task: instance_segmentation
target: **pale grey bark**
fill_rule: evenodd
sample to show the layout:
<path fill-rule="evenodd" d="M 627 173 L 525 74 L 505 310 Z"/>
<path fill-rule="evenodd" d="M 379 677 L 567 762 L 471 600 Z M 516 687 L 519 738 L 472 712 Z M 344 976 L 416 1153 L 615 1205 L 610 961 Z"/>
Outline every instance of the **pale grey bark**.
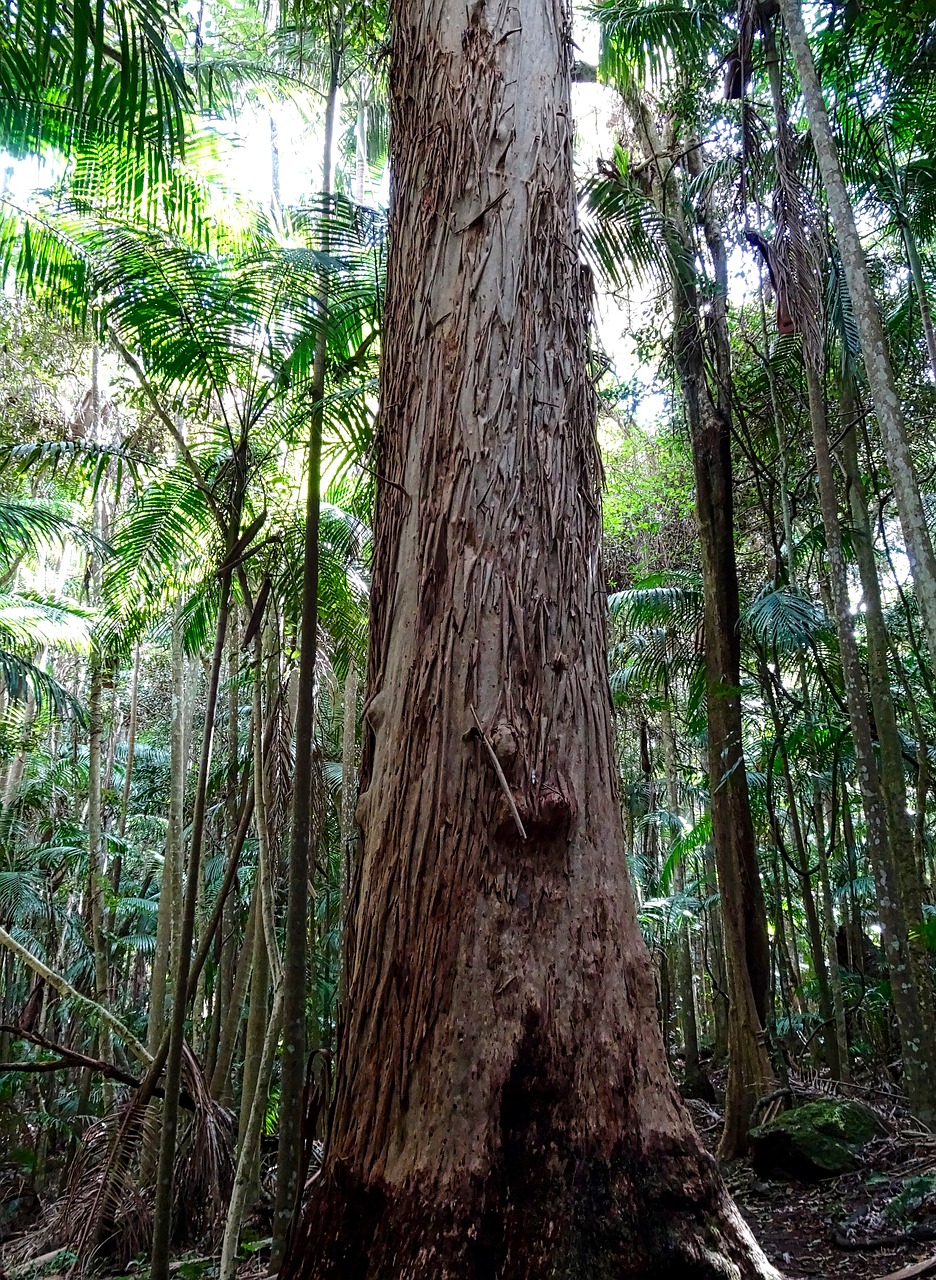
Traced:
<path fill-rule="evenodd" d="M 936 381 L 936 332 L 919 250 L 914 233 L 905 219 L 902 225 L 902 232 L 912 279 L 917 296 L 929 359 L 931 372 Z"/>
<path fill-rule="evenodd" d="M 173 921 L 181 895 L 182 824 L 184 803 L 185 769 L 183 733 L 184 714 L 184 666 L 180 621 L 176 616 L 171 629 L 170 785 L 168 820 L 157 917 L 156 937 L 152 973 L 147 1041 L 150 1052 L 155 1053 L 162 1039 L 165 1025 L 172 945 Z"/>
<path fill-rule="evenodd" d="M 803 95 L 812 139 L 848 287 L 863 354 L 866 373 L 891 478 L 895 500 L 931 658 L 936 662 L 936 556 L 928 529 L 915 468 L 906 435 L 905 426 L 887 340 L 868 270 L 802 15 L 800 0 L 779 0 Z"/>
<path fill-rule="evenodd" d="M 247 1107 L 247 1119 L 240 1146 L 231 1197 L 225 1223 L 219 1270 L 219 1280 L 232 1280 L 236 1272 L 239 1236 L 245 1210 L 249 1206 L 254 1185 L 267 1098 L 282 1021 L 282 1000 L 283 988 L 281 982 L 275 990 L 273 1006 L 266 1028 L 256 1076 Z"/>

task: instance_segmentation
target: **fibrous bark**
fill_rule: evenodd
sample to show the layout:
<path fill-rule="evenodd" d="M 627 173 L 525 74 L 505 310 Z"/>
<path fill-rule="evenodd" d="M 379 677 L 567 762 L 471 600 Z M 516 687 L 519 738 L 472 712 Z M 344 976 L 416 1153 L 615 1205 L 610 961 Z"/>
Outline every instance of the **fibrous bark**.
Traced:
<path fill-rule="evenodd" d="M 605 597 L 600 562 L 600 472 L 586 350 L 589 288 L 574 245 L 568 14 L 553 0 L 465 6 L 456 0 L 398 0 L 392 7 L 393 211 L 384 333 L 382 405 L 365 748 L 358 815 L 364 841 L 349 920 L 348 999 L 326 1161 L 282 1275 L 319 1280 L 663 1276 L 771 1275 L 687 1120 L 665 1067 L 650 974 L 627 879 L 606 675 Z"/>

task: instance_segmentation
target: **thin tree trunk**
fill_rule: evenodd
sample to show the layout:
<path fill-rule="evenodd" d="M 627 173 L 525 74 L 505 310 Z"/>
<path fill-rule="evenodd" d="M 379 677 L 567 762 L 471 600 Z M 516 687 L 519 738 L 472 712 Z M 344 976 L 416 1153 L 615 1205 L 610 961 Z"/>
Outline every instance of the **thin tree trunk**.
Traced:
<path fill-rule="evenodd" d="M 692 306 L 684 306 L 678 323 L 676 357 L 690 424 L 696 484 L 697 521 L 700 533 L 705 601 L 705 653 L 709 732 L 709 768 L 713 834 L 721 900 L 728 982 L 729 1071 L 724 1128 L 718 1154 L 727 1160 L 747 1151 L 748 1122 L 755 1101 L 772 1087 L 773 1075 L 764 1040 L 769 963 L 764 904 L 758 869 L 743 753 L 739 682 L 739 605 L 734 546 L 732 477 L 729 428 L 725 415 L 709 400 L 698 317 Z"/>
<path fill-rule="evenodd" d="M 248 1116 L 241 1142 L 224 1230 L 219 1270 L 219 1280 L 232 1280 L 236 1273 L 238 1244 L 244 1213 L 255 1197 L 256 1172 L 270 1083 L 282 1021 L 282 982 L 276 989 L 269 1021 L 266 1026 L 252 1094 L 249 1101 Z"/>
<path fill-rule="evenodd" d="M 279 1137 L 271 1269 L 278 1272 L 285 1252 L 287 1234 L 304 1180 L 302 1103 L 306 1076 L 307 956 L 310 923 L 308 885 L 314 830 L 312 797 L 315 707 L 315 672 L 317 655 L 321 460 L 326 374 L 328 285 L 324 275 L 321 282 L 322 295 L 310 392 L 311 402 L 308 453 L 300 652 L 295 725 L 295 756 L 288 873 L 288 893 L 284 948 L 283 1045 L 280 1086 Z M 330 196 L 332 143 L 340 80 L 341 51 L 338 32 L 330 27 L 330 74 L 325 105 L 322 189 L 325 200 Z M 327 234 L 322 248 L 328 252 Z"/>
<path fill-rule="evenodd" d="M 127 751 L 119 817 L 118 818 L 118 833 L 121 837 L 125 836 L 132 783 L 138 719 L 138 696 L 141 659 L 141 647 L 138 641 L 134 648 L 134 657 L 131 680 L 129 714 L 127 734 Z"/>
<path fill-rule="evenodd" d="M 743 751 L 740 688 L 739 595 L 735 552 L 732 466 L 730 440 L 730 351 L 727 328 L 727 262 L 724 241 L 707 206 L 701 211 L 705 237 L 716 276 L 709 327 L 714 343 L 714 391 L 709 384 L 709 363 L 703 338 L 700 306 L 696 282 L 677 270 L 673 272 L 674 358 L 689 427 L 695 479 L 696 519 L 700 539 L 705 614 L 704 623 L 710 789 L 713 838 L 718 875 L 728 993 L 728 1076 L 724 1124 L 718 1156 L 727 1160 L 747 1151 L 749 1118 L 755 1102 L 775 1085 L 764 1036 L 770 970 L 765 908 L 758 866 Z M 695 251 L 680 212 L 682 206 L 674 164 L 664 168 L 657 159 L 667 152 L 646 101 L 626 100 L 645 141 L 656 202 L 676 222 L 688 254 Z M 702 165 L 699 147 L 688 151 Z"/>
<path fill-rule="evenodd" d="M 221 1027 L 216 1061 L 210 1083 L 211 1094 L 223 1105 L 229 1106 L 234 1095 L 232 1072 L 232 1067 L 237 1040 L 243 1018 L 243 1008 L 252 971 L 259 907 L 259 895 L 253 892 L 251 899 L 241 952 L 236 966 L 230 999 L 225 1019 Z"/>
<path fill-rule="evenodd" d="M 263 724 L 263 628 L 256 638 L 255 671 L 253 702 L 254 816 L 258 842 L 258 867 L 255 888 L 258 904 L 258 926 L 256 930 L 247 1029 L 238 1144 L 239 1158 L 244 1156 L 245 1144 L 251 1141 L 252 1110 L 261 1088 L 263 1065 L 268 1033 L 268 1004 L 271 980 L 274 994 L 274 1008 L 278 1008 L 277 1021 L 282 1010 L 283 968 L 279 957 L 275 932 L 272 851 L 269 839 L 265 739 Z M 255 1147 L 248 1158 L 247 1173 L 248 1202 L 256 1198 L 259 1148 Z"/>
<path fill-rule="evenodd" d="M 888 929 L 899 931 L 885 945 L 891 970 L 891 981 L 912 1108 L 927 1124 L 936 1114 L 936 1027 L 934 1023 L 930 958 L 920 939 L 923 890 L 907 808 L 902 747 L 891 688 L 888 660 L 888 637 L 874 552 L 872 531 L 861 479 L 854 425 L 856 406 L 850 390 L 844 388 L 842 401 L 846 424 L 840 451 L 847 482 L 851 519 L 858 532 L 856 551 L 863 596 L 868 650 L 868 686 L 880 751 L 878 785 L 887 827 L 887 845 L 880 855 L 887 863 L 882 869 L 900 905 Z"/>
<path fill-rule="evenodd" d="M 879 906 L 891 976 L 892 994 L 904 1051 L 907 1093 L 914 1113 L 927 1124 L 936 1116 L 936 1091 L 930 1078 L 936 1055 L 927 1062 L 915 1050 L 923 1047 L 924 1021 L 915 990 L 914 974 L 907 951 L 907 925 L 900 888 L 894 873 L 890 835 L 882 801 L 881 778 L 873 747 L 864 676 L 861 667 L 854 630 L 842 544 L 834 475 L 826 425 L 824 398 L 815 373 L 807 361 L 807 383 L 834 614 L 842 660 L 846 696 L 857 761 L 857 771 L 867 825 L 867 845 L 877 884 Z"/>
<path fill-rule="evenodd" d="M 692 959 L 688 923 L 685 918 L 681 923 L 675 943 L 677 978 L 679 993 L 679 1022 L 684 1054 L 684 1096 L 691 1097 L 707 1096 L 711 1094 L 711 1085 L 701 1068 L 699 1052 L 698 1026 L 696 1014 Z M 674 816 L 679 813 L 676 746 L 671 713 L 666 707 L 661 714 L 662 733 L 667 780 L 667 807 Z M 681 861 L 674 876 L 677 893 L 685 890 L 685 870 Z"/>
<path fill-rule="evenodd" d="M 813 891 L 809 853 L 801 819 L 786 744 L 785 730 L 778 711 L 774 692 L 766 662 L 761 660 L 761 683 L 766 695 L 775 732 L 785 789 L 789 823 L 792 830 L 796 856 L 795 863 L 806 920 L 810 954 L 818 988 L 821 1029 L 819 1037 L 830 1072 L 835 1079 L 841 1078 L 841 1068 L 834 1031 L 834 1011 L 819 916 Z M 768 799 L 772 820 L 775 824 L 776 843 L 781 846 L 782 838 L 779 815 L 774 813 Z"/>
<path fill-rule="evenodd" d="M 180 620 L 178 613 L 172 622 L 171 637 L 170 784 L 167 830 L 157 918 L 156 937 L 150 994 L 147 1042 L 150 1053 L 155 1053 L 164 1035 L 172 952 L 173 918 L 177 901 L 181 896 L 178 889 L 181 873 L 185 770 L 183 731 L 184 713 L 184 666 Z"/>
<path fill-rule="evenodd" d="M 103 656 L 96 642 L 90 656 L 90 686 L 88 706 L 89 757 L 88 770 L 88 875 L 92 946 L 94 965 L 95 997 L 98 1003 L 105 1007 L 109 1005 L 109 960 L 104 928 L 104 896 L 102 744 L 103 734 Z M 101 399 L 99 383 L 99 352 L 96 343 L 92 351 L 92 438 L 99 444 L 101 433 Z M 101 567 L 99 555 L 93 551 L 91 565 L 91 596 L 94 607 L 100 604 L 101 584 Z M 99 485 L 94 494 L 94 533 L 100 539 L 103 534 L 103 494 Z M 98 1034 L 96 1053 L 103 1058 L 110 1058 L 110 1039 L 105 1025 Z M 111 1090 L 109 1084 L 105 1084 L 105 1109 L 109 1109 Z"/>
<path fill-rule="evenodd" d="M 895 500 L 931 658 L 936 663 L 936 558 L 927 525 L 918 481 L 908 442 L 886 335 L 872 287 L 852 207 L 825 106 L 822 90 L 803 20 L 800 0 L 780 0 L 780 7 L 801 86 L 812 139 L 838 245 L 863 354 L 866 373 L 890 473 Z"/>
<path fill-rule="evenodd" d="M 281 1276 L 407 1280 L 496 1275 L 501 1280 L 677 1274 L 688 1279 L 771 1274 L 689 1126 L 665 1067 L 648 963 L 627 878 L 606 668 L 605 593 L 600 566 L 600 469 L 587 367 L 588 284 L 576 254 L 568 15 L 555 0 L 467 11 L 458 0 L 393 0 L 390 69 L 394 180 L 384 338 L 371 639 L 359 818 L 364 842 L 349 925 L 349 991 L 326 1160 Z"/>
<path fill-rule="evenodd" d="M 787 904 L 788 916 L 787 921 L 790 938 L 790 958 L 795 981 L 797 1002 L 802 1013 L 807 1013 L 806 1003 L 803 996 L 802 988 L 803 980 L 800 962 L 800 950 L 797 924 L 794 912 L 794 903 L 789 874 L 789 869 L 785 858 L 781 858 L 781 868 L 785 899 Z"/>
<path fill-rule="evenodd" d="M 822 343 L 814 324 L 820 308 L 819 282 L 808 261 L 800 211 L 796 209 L 789 221 L 798 283 L 792 298 L 798 328 L 802 334 L 805 375 L 828 560 L 831 607 L 838 634 L 850 718 L 868 830 L 868 846 L 879 890 L 882 921 L 890 940 L 893 997 L 911 1061 L 907 1063 L 908 1091 L 921 1119 L 928 1119 L 936 1100 L 927 1065 L 913 1052 L 925 1043 L 930 1062 L 936 1054 L 931 1008 L 922 1009 L 913 990 L 918 975 L 908 952 L 906 928 L 906 892 L 897 867 L 906 821 L 904 796 L 897 805 L 887 791 L 887 741 L 893 750 L 897 737 L 887 673 L 886 643 L 875 645 L 873 618 L 868 617 L 869 651 L 879 650 L 879 680 L 871 680 L 872 703 L 877 683 L 884 730 L 881 772 L 874 756 L 865 682 L 854 634 L 826 412 Z M 883 329 L 875 302 L 797 0 L 782 0 L 781 7 L 805 98 L 812 137 L 827 194 L 865 356 L 865 362 L 889 459 L 899 465 L 892 475 L 898 507 L 903 493 L 904 532 L 912 564 L 915 555 L 910 539 L 917 524 L 908 513 L 913 490 L 917 504 L 921 503 L 905 438 Z M 788 123 L 776 59 L 769 67 L 780 145 L 793 182 Z M 928 548 L 930 569 L 918 558 L 915 581 L 925 621 L 929 587 L 936 607 L 936 580 L 929 570 L 936 567 L 924 520 L 917 550 Z M 872 545 L 867 539 L 863 580 L 866 596 L 880 598 L 875 568 L 868 560 Z M 767 23 L 764 37 L 772 44 L 772 34 Z M 898 764 L 902 793 L 902 764 Z"/>
<path fill-rule="evenodd" d="M 774 900 L 774 925 L 777 947 L 777 963 L 780 995 L 784 1012 L 789 1022 L 792 1018 L 792 994 L 795 983 L 786 936 L 786 920 L 783 905 L 783 894 L 779 863 L 779 852 L 774 845 L 771 868 Z"/>
<path fill-rule="evenodd" d="M 208 784 L 215 724 L 215 714 L 226 635 L 231 589 L 231 568 L 226 568 L 221 575 L 221 588 L 214 646 L 207 684 L 202 742 L 194 801 L 186 882 L 177 954 L 169 1041 L 166 1060 L 166 1075 L 153 1225 L 153 1240 L 151 1260 L 151 1280 L 168 1280 L 176 1147 L 186 1011 L 207 804 Z M 238 487 L 232 507 L 227 553 L 231 553 L 239 533 L 244 490 Z M 239 451 L 238 467 L 243 468 L 242 452 Z M 238 477 L 237 486 L 242 485 L 242 477 Z"/>
<path fill-rule="evenodd" d="M 928 353 L 931 373 L 936 381 L 936 333 L 918 246 L 912 228 L 905 219 L 902 223 L 902 233 L 906 249 L 908 263 L 917 297 Z"/>
<path fill-rule="evenodd" d="M 716 900 L 710 904 L 707 910 L 709 939 L 711 947 L 711 967 L 710 978 L 712 989 L 713 1051 L 717 1063 L 725 1063 L 728 1055 L 728 1007 L 727 982 L 720 906 Z M 706 897 L 715 900 L 717 892 L 717 878 L 714 853 L 711 843 L 707 843 L 703 854 L 706 889 Z"/>
<path fill-rule="evenodd" d="M 858 875 L 858 864 L 850 801 L 846 778 L 842 771 L 842 826 L 849 878 L 849 916 L 847 924 L 849 951 L 853 972 L 864 974 L 864 939 L 861 909 L 855 886 Z"/>
<path fill-rule="evenodd" d="M 237 676 L 239 665 L 239 641 L 237 622 L 230 629 L 228 644 L 228 696 L 226 746 L 228 755 L 225 806 L 225 822 L 229 857 L 233 851 L 238 837 L 239 817 L 239 797 L 241 774 L 239 766 L 239 700 Z M 238 907 L 235 894 L 229 894 L 224 904 L 216 984 L 216 995 L 212 1033 L 205 1068 L 207 1077 L 212 1080 L 218 1059 L 222 1030 L 226 1024 L 235 975 L 236 945 L 235 929 Z"/>
<path fill-rule="evenodd" d="M 107 945 L 104 933 L 104 871 L 102 855 L 102 788 L 101 765 L 102 729 L 102 678 L 100 653 L 95 650 L 91 659 L 90 690 L 88 703 L 89 749 L 88 784 L 89 788 L 88 825 L 89 858 L 88 867 L 89 898 L 96 1002 L 104 1007 L 110 1004 Z M 98 1034 L 96 1055 L 106 1059 L 111 1055 L 109 1037 L 105 1026 Z M 109 1105 L 110 1087 L 105 1085 L 105 1108 Z"/>
<path fill-rule="evenodd" d="M 822 794 L 817 788 L 814 799 L 818 872 L 828 978 L 834 1018 L 834 1033 L 837 1049 L 838 1078 L 847 1082 L 850 1078 L 850 1069 L 843 992 L 836 943 L 837 934 L 822 811 Z M 834 823 L 830 831 L 830 850 L 834 843 Z"/>
<path fill-rule="evenodd" d="M 239 1161 L 248 1135 L 250 1114 L 257 1088 L 269 1016 L 270 977 L 271 973 L 266 936 L 262 923 L 263 871 L 258 867 L 254 893 L 256 900 L 256 920 L 260 926 L 254 928 L 252 961 L 250 972 L 250 993 L 244 1047 L 237 1147 Z M 256 1160 L 251 1175 L 251 1187 L 256 1188 Z"/>
<path fill-rule="evenodd" d="M 140 662 L 140 646 L 138 642 L 134 647 L 134 660 L 132 669 L 127 737 L 127 753 L 117 828 L 118 834 L 122 841 L 126 833 L 133 768 L 137 725 L 137 708 Z M 123 875 L 123 851 L 119 847 L 113 859 L 110 880 L 113 903 L 108 916 L 108 929 L 112 934 L 115 928 L 118 897 Z M 113 744 L 110 753 L 109 772 L 112 772 L 113 760 L 116 753 L 117 728 L 115 722 Z"/>

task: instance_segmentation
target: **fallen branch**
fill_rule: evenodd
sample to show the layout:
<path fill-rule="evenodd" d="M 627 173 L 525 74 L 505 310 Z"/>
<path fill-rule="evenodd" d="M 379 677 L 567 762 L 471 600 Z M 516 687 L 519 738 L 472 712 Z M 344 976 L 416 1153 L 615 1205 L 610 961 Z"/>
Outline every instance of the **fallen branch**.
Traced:
<path fill-rule="evenodd" d="M 138 1078 L 114 1064 L 56 1043 L 38 1034 L 10 1024 L 0 1024 L 0 1034 L 6 1033 L 15 1039 L 24 1039 L 40 1047 L 59 1054 L 59 1059 L 48 1061 L 17 1061 L 0 1063 L 0 1072 L 47 1072 L 77 1068 L 86 1069 L 105 1076 L 134 1089 L 140 1089 L 146 1078 Z M 180 1102 L 189 1111 L 195 1111 L 195 1102 L 190 1092 L 183 1088 L 180 1094 Z M 156 1086 L 151 1096 L 164 1097 L 164 1090 Z"/>
<path fill-rule="evenodd" d="M 102 1020 L 144 1067 L 150 1067 L 154 1060 L 147 1050 L 118 1018 L 102 1005 L 79 992 L 63 977 L 50 969 L 0 926 L 0 945 L 4 946 L 62 996 L 83 1006 Z"/>
<path fill-rule="evenodd" d="M 929 1258 L 915 1263 L 879 1278 L 879 1280 L 912 1280 L 927 1275 L 936 1270 L 936 1254 Z"/>
<path fill-rule="evenodd" d="M 831 1242 L 837 1248 L 846 1252 L 858 1252 L 883 1248 L 898 1248 L 909 1244 L 936 1241 L 936 1227 L 919 1226 L 902 1233 L 851 1238 L 839 1228 L 832 1229 Z"/>
<path fill-rule="evenodd" d="M 37 1033 L 14 1025 L 2 1024 L 0 1028 L 0 1033 L 6 1033 L 15 1039 L 24 1039 L 39 1047 L 58 1054 L 59 1058 L 53 1061 L 24 1061 L 0 1063 L 0 1071 L 44 1072 L 79 1067 L 93 1071 L 135 1088 L 139 1086 L 139 1080 L 131 1074 L 109 1062 L 56 1043 Z"/>

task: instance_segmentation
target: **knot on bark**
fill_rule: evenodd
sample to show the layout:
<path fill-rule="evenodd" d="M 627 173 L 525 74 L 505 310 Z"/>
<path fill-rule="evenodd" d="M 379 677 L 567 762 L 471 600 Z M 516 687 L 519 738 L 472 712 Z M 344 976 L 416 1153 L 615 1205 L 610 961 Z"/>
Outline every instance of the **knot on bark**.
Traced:
<path fill-rule="evenodd" d="M 550 841 L 567 837 L 576 811 L 575 801 L 558 785 L 553 783 L 543 783 L 525 792 L 511 787 L 511 794 L 529 840 Z M 494 818 L 495 833 L 499 840 L 516 839 L 516 826 L 509 802 L 503 795 L 498 798 Z"/>

